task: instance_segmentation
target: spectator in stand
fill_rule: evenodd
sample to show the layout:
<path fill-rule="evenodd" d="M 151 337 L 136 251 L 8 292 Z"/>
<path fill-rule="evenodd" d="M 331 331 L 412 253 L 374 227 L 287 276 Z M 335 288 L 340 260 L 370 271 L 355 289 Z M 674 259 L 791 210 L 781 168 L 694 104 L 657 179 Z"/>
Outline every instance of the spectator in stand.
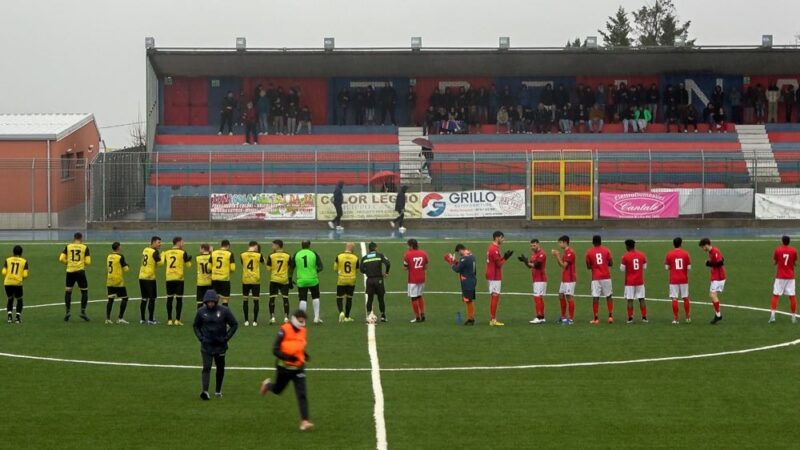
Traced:
<path fill-rule="evenodd" d="M 635 110 L 635 106 L 629 106 L 629 108 L 623 111 L 620 117 L 622 121 L 623 125 L 623 132 L 627 134 L 630 127 L 631 132 L 635 133 L 638 131 L 637 126 L 637 120 L 634 116 Z"/>
<path fill-rule="evenodd" d="M 662 96 L 662 100 L 665 113 L 663 115 L 665 124 L 667 121 L 666 112 L 666 108 L 671 104 L 675 104 L 677 109 L 677 100 L 675 90 L 672 84 L 667 84 L 663 92 Z"/>
<path fill-rule="evenodd" d="M 586 125 L 589 118 L 588 115 L 588 111 L 583 104 L 578 104 L 574 109 L 573 113 L 574 123 L 574 127 L 577 133 L 582 133 L 586 132 Z"/>
<path fill-rule="evenodd" d="M 294 102 L 291 102 L 286 109 L 286 133 L 289 135 L 294 135 L 297 128 L 297 117 L 299 112 L 297 106 Z"/>
<path fill-rule="evenodd" d="M 588 128 L 590 133 L 598 133 L 602 134 L 604 125 L 605 109 L 601 104 L 595 104 L 589 112 L 589 123 Z M 602 88 L 602 85 L 599 87 Z"/>
<path fill-rule="evenodd" d="M 272 118 L 272 126 L 274 134 L 278 135 L 282 135 L 284 132 L 284 127 L 285 109 L 281 99 L 278 95 L 277 95 L 272 104 L 270 111 L 270 115 Z"/>
<path fill-rule="evenodd" d="M 616 101 L 617 97 L 617 87 L 612 83 L 608 85 L 606 93 L 606 120 L 610 123 L 616 122 L 619 118 L 618 114 Z"/>
<path fill-rule="evenodd" d="M 709 102 L 706 107 L 703 111 L 703 117 L 704 121 L 708 126 L 708 133 L 712 133 L 712 131 L 716 129 L 717 124 L 715 115 L 716 107 L 713 102 Z"/>
<path fill-rule="evenodd" d="M 301 131 L 304 125 L 307 130 L 307 134 L 310 135 L 312 134 L 312 119 L 310 110 L 308 105 L 304 105 L 298 115 L 297 119 L 298 123 L 296 131 L 296 134 L 300 134 Z"/>
<path fill-rule="evenodd" d="M 511 124 L 511 132 L 517 134 L 522 133 L 522 106 L 518 105 L 517 107 L 513 107 L 509 108 L 509 120 Z"/>
<path fill-rule="evenodd" d="M 748 124 L 754 123 L 755 117 L 755 104 L 757 96 L 756 90 L 752 84 L 746 87 L 743 95 L 744 113 L 743 123 Z"/>
<path fill-rule="evenodd" d="M 426 133 L 431 134 L 439 134 L 441 130 L 440 129 L 440 118 L 437 109 L 431 104 L 426 111 L 424 124 Z"/>
<path fill-rule="evenodd" d="M 786 123 L 792 123 L 792 116 L 793 108 L 795 101 L 795 90 L 793 85 L 789 84 L 790 85 L 785 86 L 783 91 L 782 100 L 784 104 L 785 118 Z"/>
<path fill-rule="evenodd" d="M 517 104 L 525 108 L 529 108 L 531 104 L 531 91 L 525 83 L 522 83 L 519 90 L 517 94 Z"/>
<path fill-rule="evenodd" d="M 489 112 L 489 94 L 485 87 L 481 86 L 478 91 L 476 95 L 476 101 L 478 117 L 478 124 L 483 124 L 488 122 Z"/>
<path fill-rule="evenodd" d="M 294 103 L 295 107 L 299 107 L 301 99 L 302 94 L 301 89 L 298 85 L 294 87 L 290 88 L 285 101 L 284 104 L 290 104 Z"/>
<path fill-rule="evenodd" d="M 376 97 L 375 91 L 372 85 L 369 85 L 365 93 L 364 97 L 365 119 L 365 123 L 368 125 L 375 125 L 375 119 Z"/>
<path fill-rule="evenodd" d="M 256 110 L 254 107 L 252 102 L 248 102 L 242 115 L 241 121 L 245 124 L 245 135 L 246 137 L 244 145 L 253 144 L 258 144 L 258 135 L 257 131 L 258 115 Z M 252 135 L 252 141 L 250 140 Z"/>
<path fill-rule="evenodd" d="M 269 116 L 270 102 L 266 90 L 262 88 L 259 92 L 259 95 L 256 101 L 256 108 L 258 116 L 258 131 L 259 135 L 268 135 Z"/>
<path fill-rule="evenodd" d="M 679 83 L 675 93 L 678 107 L 682 115 L 683 115 L 689 104 L 689 92 L 685 87 L 684 83 Z"/>
<path fill-rule="evenodd" d="M 381 121 L 382 125 L 390 124 L 395 127 L 396 123 L 396 116 L 397 94 L 393 86 L 389 82 L 382 88 L 381 95 L 381 100 L 382 108 Z M 387 115 L 389 120 L 387 123 Z"/>
<path fill-rule="evenodd" d="M 444 128 L 447 134 L 461 134 L 463 127 L 463 121 L 461 115 L 454 105 L 448 112 L 447 120 L 446 120 Z"/>
<path fill-rule="evenodd" d="M 724 107 L 725 93 L 720 85 L 715 86 L 710 98 L 710 102 L 714 104 L 715 107 Z"/>
<path fill-rule="evenodd" d="M 355 125 L 364 125 L 365 121 L 366 112 L 365 99 L 365 94 L 364 90 L 360 88 L 356 88 L 352 98 L 353 100 L 354 117 L 354 121 Z"/>
<path fill-rule="evenodd" d="M 450 87 L 446 87 L 442 96 L 443 106 L 446 114 L 450 109 L 451 107 L 455 106 L 455 100 L 454 96 Z"/>
<path fill-rule="evenodd" d="M 671 132 L 671 126 L 675 125 L 677 127 L 677 131 L 680 133 L 682 129 L 682 122 L 679 111 L 674 98 L 670 98 L 669 103 L 665 107 L 665 114 L 666 132 L 669 133 Z"/>
<path fill-rule="evenodd" d="M 409 86 L 406 98 L 407 115 L 406 126 L 414 126 L 418 125 L 418 122 L 416 116 L 417 94 L 414 86 Z"/>
<path fill-rule="evenodd" d="M 496 88 L 496 84 L 492 83 L 489 90 L 487 94 L 488 116 L 487 123 L 491 120 L 495 119 L 499 110 L 499 95 Z"/>
<path fill-rule="evenodd" d="M 728 101 L 730 105 L 731 109 L 731 118 L 734 123 L 738 124 L 742 124 L 742 102 L 743 102 L 741 89 L 733 88 L 728 91 Z"/>
<path fill-rule="evenodd" d="M 258 84 L 255 88 L 253 92 L 253 95 L 252 100 L 257 109 L 257 102 L 260 97 L 261 94 L 260 94 L 262 90 L 265 90 L 262 84 Z"/>
<path fill-rule="evenodd" d="M 534 110 L 530 107 L 524 107 L 523 110 L 523 131 L 527 134 L 532 134 L 534 127 L 535 114 Z"/>
<path fill-rule="evenodd" d="M 780 90 L 774 82 L 769 85 L 766 95 L 768 107 L 768 112 L 767 123 L 776 123 L 778 114 L 778 102 L 780 98 Z"/>
<path fill-rule="evenodd" d="M 545 107 L 543 103 L 539 103 L 536 110 L 534 111 L 533 126 L 533 132 L 539 134 L 549 133 L 551 130 L 551 125 L 552 121 L 551 114 Z"/>
<path fill-rule="evenodd" d="M 229 135 L 233 135 L 232 128 L 233 130 L 233 114 L 237 104 L 232 91 L 228 91 L 225 97 L 223 98 L 220 113 L 220 127 L 217 134 L 222 136 L 225 126 L 227 125 Z"/>
<path fill-rule="evenodd" d="M 638 128 L 638 132 L 642 133 L 646 132 L 648 126 L 653 120 L 652 114 L 646 106 L 642 108 L 636 106 L 634 112 L 634 119 L 636 120 L 636 124 Z"/>
<path fill-rule="evenodd" d="M 244 123 L 243 119 L 246 108 L 247 102 L 244 90 L 240 90 L 239 96 L 238 96 L 236 104 L 235 120 L 234 123 L 236 126 L 243 127 Z"/>
<path fill-rule="evenodd" d="M 563 134 L 571 134 L 573 126 L 572 113 L 571 105 L 567 103 L 562 106 L 559 110 L 558 119 L 559 128 L 559 132 Z"/>
<path fill-rule="evenodd" d="M 796 103 L 798 112 L 797 117 L 797 122 L 800 123 L 800 89 L 797 89 L 796 92 Z"/>
<path fill-rule="evenodd" d="M 661 101 L 661 98 L 659 90 L 656 84 L 652 83 L 646 94 L 646 107 L 650 112 L 652 116 L 652 121 L 655 122 L 657 121 L 659 105 Z"/>
<path fill-rule="evenodd" d="M 501 94 L 500 95 L 500 104 L 506 107 L 509 112 L 515 103 L 514 97 L 508 85 L 504 86 Z"/>
<path fill-rule="evenodd" d="M 617 88 L 615 101 L 620 121 L 624 121 L 625 119 L 623 116 L 630 112 L 630 105 L 629 91 L 625 83 L 620 83 Z"/>
<path fill-rule="evenodd" d="M 341 126 L 347 125 L 347 116 L 350 100 L 350 95 L 349 90 L 345 87 L 343 87 L 337 96 L 337 124 Z"/>
<path fill-rule="evenodd" d="M 555 121 L 556 114 L 555 105 L 555 93 L 553 89 L 552 84 L 549 83 L 545 85 L 540 97 L 540 102 L 544 107 L 546 111 L 550 113 L 550 120 L 551 122 Z"/>
<path fill-rule="evenodd" d="M 287 102 L 287 97 L 285 93 L 284 92 L 283 87 L 279 86 L 276 90 L 275 94 L 275 98 L 280 100 L 281 104 L 285 107 L 288 103 Z"/>
<path fill-rule="evenodd" d="M 758 124 L 764 124 L 766 117 L 767 97 L 767 93 L 765 88 L 759 83 L 756 87 L 754 101 L 755 119 Z"/>
<path fill-rule="evenodd" d="M 440 89 L 437 86 L 429 98 L 429 106 L 431 106 L 436 110 L 444 106 L 443 99 Z"/>
<path fill-rule="evenodd" d="M 692 125 L 694 128 L 694 133 L 698 133 L 698 118 L 697 111 L 693 105 L 689 104 L 684 106 L 683 111 L 683 132 L 687 134 L 689 125 Z"/>
<path fill-rule="evenodd" d="M 473 89 L 470 89 L 467 94 L 467 116 L 466 120 L 467 124 L 467 133 L 472 133 L 474 132 L 480 134 L 481 123 L 478 104 L 479 100 L 479 93 Z"/>
<path fill-rule="evenodd" d="M 595 91 L 594 96 L 595 97 L 593 106 L 596 105 L 600 107 L 604 112 L 605 116 L 605 112 L 607 97 L 605 87 L 602 83 L 598 85 Z"/>
<path fill-rule="evenodd" d="M 717 107 L 714 112 L 715 128 L 717 132 L 723 133 L 727 133 L 726 122 L 726 116 L 725 111 L 723 107 Z"/>
<path fill-rule="evenodd" d="M 496 115 L 496 134 L 499 134 L 501 126 L 506 126 L 507 134 L 511 134 L 511 127 L 509 121 L 509 113 L 506 108 L 506 107 L 501 105 Z"/>
<path fill-rule="evenodd" d="M 568 104 L 570 100 L 570 95 L 563 83 L 559 85 L 555 93 L 555 104 L 556 108 L 560 111 Z"/>
<path fill-rule="evenodd" d="M 637 86 L 632 85 L 628 88 L 629 106 L 642 106 L 642 102 L 640 101 L 641 95 L 640 97 L 640 92 Z"/>

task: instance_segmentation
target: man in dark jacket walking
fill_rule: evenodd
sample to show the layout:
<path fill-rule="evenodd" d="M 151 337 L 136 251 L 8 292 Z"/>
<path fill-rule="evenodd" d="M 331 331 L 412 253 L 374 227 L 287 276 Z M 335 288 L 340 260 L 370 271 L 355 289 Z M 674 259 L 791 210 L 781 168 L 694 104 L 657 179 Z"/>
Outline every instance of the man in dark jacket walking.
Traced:
<path fill-rule="evenodd" d="M 329 227 L 338 231 L 342 231 L 344 227 L 341 227 L 341 219 L 343 215 L 343 194 L 342 190 L 344 185 L 344 181 L 339 181 L 337 184 L 332 197 L 332 203 L 336 211 L 336 216 L 333 220 L 328 222 Z"/>
<path fill-rule="evenodd" d="M 391 228 L 399 227 L 399 230 L 401 233 L 407 231 L 403 225 L 404 221 L 404 216 L 406 204 L 406 193 L 409 186 L 403 185 L 398 193 L 395 202 L 394 211 L 398 213 L 398 217 L 390 222 Z"/>
<path fill-rule="evenodd" d="M 280 395 L 290 382 L 293 382 L 301 417 L 300 431 L 306 431 L 313 428 L 313 424 L 309 419 L 309 411 L 306 390 L 305 363 L 309 360 L 309 356 L 305 349 L 307 344 L 306 315 L 302 310 L 298 310 L 292 316 L 289 323 L 284 323 L 280 328 L 273 346 L 273 354 L 276 358 L 276 379 L 274 383 L 269 377 L 262 382 L 260 390 L 262 396 L 270 392 Z"/>
<path fill-rule="evenodd" d="M 201 379 L 202 385 L 201 400 L 210 400 L 208 392 L 212 360 L 216 367 L 216 384 L 215 397 L 222 397 L 222 386 L 224 377 L 225 361 L 225 354 L 228 348 L 228 342 L 234 335 L 238 328 L 238 323 L 233 314 L 227 307 L 218 305 L 219 298 L 215 290 L 208 290 L 203 297 L 204 306 L 198 309 L 193 326 L 194 332 L 201 344 L 201 351 L 203 366 Z"/>

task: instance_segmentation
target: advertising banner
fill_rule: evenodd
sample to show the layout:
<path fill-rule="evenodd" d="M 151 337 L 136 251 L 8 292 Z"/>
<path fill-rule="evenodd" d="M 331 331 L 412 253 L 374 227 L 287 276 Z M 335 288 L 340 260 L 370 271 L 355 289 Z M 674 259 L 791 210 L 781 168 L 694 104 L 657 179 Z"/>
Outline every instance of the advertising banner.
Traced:
<path fill-rule="evenodd" d="M 755 214 L 757 219 L 792 220 L 800 219 L 800 194 L 773 195 L 771 194 L 756 194 L 755 201 Z"/>
<path fill-rule="evenodd" d="M 344 194 L 343 211 L 343 220 L 364 220 L 393 219 L 398 215 L 394 210 L 396 193 L 354 193 L 352 194 Z M 317 220 L 331 221 L 336 215 L 334 206 L 331 204 L 332 194 L 317 194 L 316 198 L 317 214 Z M 410 219 L 420 219 L 420 194 L 408 192 L 406 198 L 405 218 Z"/>
<path fill-rule="evenodd" d="M 212 220 L 223 220 L 227 221 L 240 220 L 314 220 L 316 215 L 314 194 L 277 194 L 273 193 L 239 194 L 216 193 L 211 195 L 210 215 Z"/>
<path fill-rule="evenodd" d="M 469 218 L 502 217 L 522 217 L 526 215 L 526 205 L 525 190 L 501 191 L 478 190 L 474 191 L 444 192 L 427 192 L 422 194 L 422 219 Z"/>
<path fill-rule="evenodd" d="M 680 209 L 678 192 L 665 192 L 657 193 L 653 192 L 631 193 L 608 193 L 602 192 L 600 196 L 600 217 L 605 218 L 636 219 L 663 218 L 678 218 Z"/>
<path fill-rule="evenodd" d="M 753 197 L 754 193 L 753 189 L 747 188 L 739 188 L 729 189 L 717 188 L 713 189 L 691 188 L 679 188 L 675 189 L 654 189 L 650 192 L 664 193 L 669 192 L 677 192 L 680 196 L 680 216 L 716 213 L 742 213 L 751 214 L 753 211 Z"/>

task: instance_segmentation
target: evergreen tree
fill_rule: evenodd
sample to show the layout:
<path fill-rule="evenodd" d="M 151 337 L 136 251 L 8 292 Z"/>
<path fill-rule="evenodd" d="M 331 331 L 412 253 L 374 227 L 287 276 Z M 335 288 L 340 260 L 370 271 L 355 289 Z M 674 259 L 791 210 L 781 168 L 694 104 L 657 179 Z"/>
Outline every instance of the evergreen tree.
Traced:
<path fill-rule="evenodd" d="M 627 12 L 621 5 L 614 16 L 609 16 L 605 26 L 606 31 L 598 30 L 598 32 L 602 37 L 604 42 L 604 46 L 609 47 L 628 47 L 632 44 L 630 36 L 633 30 L 629 20 Z"/>
<path fill-rule="evenodd" d="M 635 29 L 639 46 L 672 46 L 679 37 L 684 38 L 687 47 L 694 45 L 695 39 L 688 40 L 688 32 L 692 21 L 680 22 L 674 4 L 672 0 L 655 0 L 653 4 L 643 6 L 638 10 L 633 12 Z"/>

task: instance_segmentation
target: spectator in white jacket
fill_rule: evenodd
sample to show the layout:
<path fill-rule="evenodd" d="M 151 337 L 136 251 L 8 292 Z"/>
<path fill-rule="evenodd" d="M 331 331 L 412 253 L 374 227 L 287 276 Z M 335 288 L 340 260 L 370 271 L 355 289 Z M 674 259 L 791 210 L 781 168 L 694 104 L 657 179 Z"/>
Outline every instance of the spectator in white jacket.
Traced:
<path fill-rule="evenodd" d="M 778 103 L 780 96 L 780 91 L 776 83 L 772 83 L 769 87 L 766 94 L 768 106 L 768 110 L 767 123 L 774 123 L 777 121 L 778 111 Z"/>

